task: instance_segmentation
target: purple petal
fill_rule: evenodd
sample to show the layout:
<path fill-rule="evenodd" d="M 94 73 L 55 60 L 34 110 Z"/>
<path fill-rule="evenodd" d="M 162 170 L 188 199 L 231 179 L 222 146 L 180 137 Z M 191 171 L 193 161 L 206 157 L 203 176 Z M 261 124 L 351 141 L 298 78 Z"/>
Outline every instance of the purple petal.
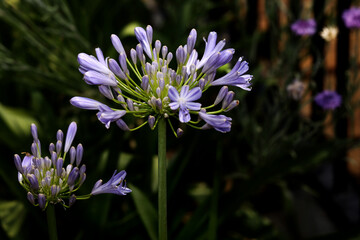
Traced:
<path fill-rule="evenodd" d="M 83 97 L 73 97 L 72 99 L 71 97 L 70 103 L 74 106 L 82 109 L 91 110 L 98 110 L 100 105 L 101 107 L 102 105 L 106 106 L 106 105 L 95 100 L 89 98 Z"/>
<path fill-rule="evenodd" d="M 75 136 L 77 129 L 77 127 L 76 122 L 71 122 L 71 123 L 68 128 L 66 136 L 64 151 L 64 153 L 68 152 L 69 149 Z"/>

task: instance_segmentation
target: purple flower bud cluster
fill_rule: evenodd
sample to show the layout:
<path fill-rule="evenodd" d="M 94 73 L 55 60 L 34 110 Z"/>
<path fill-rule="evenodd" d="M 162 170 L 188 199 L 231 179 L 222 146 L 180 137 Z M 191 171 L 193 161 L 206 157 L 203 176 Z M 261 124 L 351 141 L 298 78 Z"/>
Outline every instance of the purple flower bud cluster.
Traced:
<path fill-rule="evenodd" d="M 158 40 L 153 43 L 153 30 L 150 25 L 145 28 L 135 27 L 135 35 L 139 43 L 135 49 L 131 49 L 128 57 L 120 40 L 115 34 L 111 35 L 111 41 L 118 54 L 118 61 L 109 57 L 105 58 L 99 48 L 95 49 L 97 57 L 83 53 L 78 54 L 79 70 L 84 76 L 84 81 L 90 85 L 97 85 L 101 94 L 116 103 L 118 107 L 114 108 L 92 99 L 81 97 L 74 97 L 70 100 L 71 104 L 79 108 L 90 110 L 96 110 L 98 119 L 108 128 L 113 121 L 123 130 L 134 130 L 148 123 L 151 129 L 155 128 L 159 118 L 164 117 L 173 117 L 184 123 L 199 129 L 213 128 L 221 132 L 230 132 L 232 119 L 218 113 L 226 112 L 236 107 L 239 103 L 233 91 L 228 91 L 228 86 L 238 87 L 250 92 L 252 75 L 246 74 L 249 68 L 248 63 L 240 58 L 229 73 L 221 77 L 216 76 L 217 69 L 227 64 L 232 60 L 235 50 L 231 48 L 225 49 L 225 40 L 217 41 L 217 32 L 210 32 L 206 40 L 204 37 L 205 45 L 204 53 L 201 58 L 195 48 L 197 36 L 195 28 L 191 30 L 185 45 L 178 47 L 174 54 Z M 215 103 L 209 106 L 202 106 L 201 99 L 208 88 L 222 85 Z M 127 113 L 144 119 L 145 123 L 140 126 L 130 129 L 122 117 Z M 180 129 L 173 133 L 177 136 L 182 135 L 184 130 Z M 171 61 L 175 57 L 177 61 Z"/>
<path fill-rule="evenodd" d="M 33 137 L 33 142 L 31 146 L 31 150 L 32 154 L 26 153 L 22 160 L 18 154 L 14 154 L 14 162 L 18 172 L 18 181 L 27 192 L 27 198 L 34 206 L 39 206 L 43 211 L 49 203 L 54 204 L 59 203 L 66 207 L 72 206 L 77 198 L 82 199 L 90 198 L 91 194 L 84 196 L 78 197 L 74 194 L 84 182 L 86 178 L 86 166 L 81 164 L 84 150 L 82 144 L 78 144 L 77 147 L 71 146 L 77 130 L 76 122 L 72 122 L 68 128 L 64 144 L 63 145 L 64 136 L 63 132 L 59 129 L 56 135 L 56 144 L 52 143 L 49 146 L 50 157 L 47 156 L 43 157 L 41 153 L 41 148 L 36 125 L 31 123 L 31 133 Z M 123 196 L 132 191 L 125 186 L 121 189 Z M 123 182 L 126 174 L 123 170 L 122 175 L 121 182 Z M 67 154 L 69 157 L 69 162 L 67 165 L 65 161 Z M 67 206 L 64 199 L 68 199 L 68 204 Z"/>

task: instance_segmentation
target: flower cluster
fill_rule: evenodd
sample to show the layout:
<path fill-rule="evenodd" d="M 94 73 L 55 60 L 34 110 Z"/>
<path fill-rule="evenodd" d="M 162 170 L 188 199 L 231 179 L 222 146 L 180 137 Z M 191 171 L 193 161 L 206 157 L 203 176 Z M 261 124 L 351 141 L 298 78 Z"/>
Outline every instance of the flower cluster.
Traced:
<path fill-rule="evenodd" d="M 157 39 L 153 46 L 153 30 L 150 25 L 145 28 L 135 27 L 135 35 L 139 43 L 135 49 L 131 49 L 128 57 L 119 38 L 115 35 L 111 35 L 111 40 L 114 47 L 119 54 L 118 61 L 109 57 L 105 58 L 99 48 L 95 49 L 96 57 L 85 53 L 78 54 L 79 70 L 84 76 L 84 81 L 90 85 L 96 85 L 104 96 L 116 103 L 119 107 L 113 108 L 95 100 L 83 97 L 74 97 L 70 100 L 71 104 L 79 108 L 90 110 L 96 110 L 98 119 L 109 129 L 111 122 L 115 122 L 122 130 L 135 130 L 148 123 L 153 130 L 156 126 L 159 118 L 163 117 L 167 118 L 171 116 L 195 128 L 202 129 L 212 128 L 221 132 L 230 132 L 232 119 L 220 113 L 229 111 L 238 105 L 239 101 L 234 99 L 235 93 L 229 90 L 227 86 L 234 86 L 248 91 L 252 88 L 250 82 L 253 76 L 245 73 L 249 70 L 248 63 L 240 58 L 230 72 L 223 76 L 217 78 L 216 73 L 218 68 L 230 62 L 235 52 L 232 48 L 224 49 L 225 40 L 217 41 L 217 32 L 210 32 L 205 43 L 204 55 L 200 59 L 195 46 L 197 35 L 196 29 L 192 29 L 184 46 L 179 46 L 175 51 L 176 68 L 172 68 L 174 55 Z M 212 86 L 222 86 L 214 103 L 205 107 L 199 102 L 204 92 Z M 144 119 L 143 123 L 131 129 L 122 118 L 126 113 Z M 175 135 L 179 136 L 184 130 L 178 128 L 176 132 L 169 121 Z"/>
<path fill-rule="evenodd" d="M 316 31 L 316 23 L 314 19 L 308 19 L 306 20 L 300 19 L 296 21 L 291 25 L 291 30 L 297 35 L 303 36 L 304 35 L 313 35 Z"/>
<path fill-rule="evenodd" d="M 77 130 L 77 126 L 74 121 L 69 125 L 64 145 L 64 133 L 59 129 L 56 135 L 57 140 L 55 145 L 53 142 L 49 146 L 50 157 L 47 156 L 43 157 L 40 141 L 38 138 L 37 128 L 35 124 L 31 124 L 31 131 L 33 138 L 33 142 L 31 146 L 31 153 L 26 153 L 22 160 L 19 155 L 15 154 L 14 159 L 15 165 L 18 171 L 18 181 L 28 193 L 27 198 L 33 205 L 38 206 L 44 210 L 49 203 L 55 204 L 59 203 L 66 207 L 73 205 L 76 199 L 86 199 L 93 195 L 104 193 L 111 193 L 119 195 L 125 195 L 132 191 L 123 184 L 127 172 L 122 171 L 117 174 L 115 173 L 108 183 L 101 185 L 102 181 L 100 179 L 95 185 L 90 195 L 78 196 L 74 194 L 84 182 L 86 178 L 86 166 L 81 164 L 83 153 L 83 145 L 78 143 L 77 147 L 71 146 Z M 67 153 L 70 159 L 69 164 L 65 166 L 65 160 Z M 64 199 L 68 200 L 66 205 Z"/>
<path fill-rule="evenodd" d="M 340 95 L 334 91 L 328 90 L 324 90 L 324 91 L 317 94 L 314 99 L 317 105 L 318 105 L 324 109 L 327 110 L 332 110 L 340 106 L 342 101 L 342 99 Z"/>
<path fill-rule="evenodd" d="M 346 27 L 349 28 L 360 28 L 360 8 L 356 7 L 351 7 L 353 8 L 348 9 L 343 12 L 342 17 Z"/>

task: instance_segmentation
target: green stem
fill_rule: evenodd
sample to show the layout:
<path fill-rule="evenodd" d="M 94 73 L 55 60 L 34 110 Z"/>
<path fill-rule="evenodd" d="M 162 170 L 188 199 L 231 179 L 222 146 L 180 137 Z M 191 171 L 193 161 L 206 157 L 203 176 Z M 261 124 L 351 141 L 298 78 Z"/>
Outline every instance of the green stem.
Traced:
<path fill-rule="evenodd" d="M 158 179 L 159 183 L 158 188 L 158 215 L 159 227 L 158 225 L 159 231 L 159 240 L 167 240 L 167 202 L 166 169 L 166 122 L 164 117 L 160 117 L 158 124 Z"/>
<path fill-rule="evenodd" d="M 55 210 L 54 205 L 50 204 L 49 204 L 46 210 L 48 226 L 49 239 L 52 240 L 56 240 L 58 239 L 57 234 L 56 220 L 55 215 Z"/>

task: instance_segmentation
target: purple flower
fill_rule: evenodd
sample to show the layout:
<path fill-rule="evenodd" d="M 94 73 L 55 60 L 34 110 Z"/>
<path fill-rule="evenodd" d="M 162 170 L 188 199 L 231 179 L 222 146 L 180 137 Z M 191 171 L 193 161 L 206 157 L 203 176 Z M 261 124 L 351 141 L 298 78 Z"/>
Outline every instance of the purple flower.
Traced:
<path fill-rule="evenodd" d="M 126 172 L 123 170 L 116 174 L 116 169 L 113 175 L 109 181 L 104 184 L 102 184 L 102 180 L 98 180 L 94 186 L 91 192 L 91 195 L 94 195 L 108 193 L 119 195 L 125 195 L 128 193 L 132 192 L 131 189 L 127 188 L 125 183 L 124 185 L 124 180 L 126 176 Z"/>
<path fill-rule="evenodd" d="M 139 44 L 130 51 L 129 59 L 122 44 L 117 35 L 111 35 L 111 41 L 119 56 L 118 61 L 109 57 L 104 58 L 102 51 L 97 47 L 96 52 L 96 57 L 83 53 L 78 55 L 78 60 L 80 64 L 80 72 L 84 74 L 84 79 L 86 83 L 97 86 L 101 94 L 120 106 L 114 108 L 90 99 L 76 97 L 71 99 L 71 104 L 77 107 L 90 110 L 100 110 L 97 114 L 98 119 L 108 128 L 112 122 L 116 122 L 120 129 L 127 131 L 138 129 L 146 123 L 132 129 L 120 118 L 126 114 L 130 114 L 137 118 L 142 118 L 149 122 L 150 129 L 155 129 L 159 118 L 166 118 L 174 115 L 180 122 L 190 124 L 198 128 L 202 121 L 191 122 L 191 114 L 198 114 L 202 106 L 198 101 L 210 87 L 215 86 L 225 87 L 219 94 L 214 104 L 204 107 L 211 115 L 220 114 L 229 111 L 238 105 L 239 101 L 235 99 L 234 91 L 229 92 L 228 87 L 233 86 L 241 88 L 247 91 L 251 90 L 251 83 L 252 75 L 246 73 L 249 69 L 248 63 L 240 58 L 229 73 L 219 78 L 215 78 L 217 70 L 231 61 L 235 53 L 233 48 L 224 49 L 225 40 L 218 41 L 216 32 L 210 32 L 205 40 L 205 49 L 201 51 L 195 49 L 197 34 L 196 30 L 192 29 L 189 34 L 186 43 L 176 48 L 176 54 L 172 53 L 168 47 L 157 40 L 153 43 L 153 30 L 150 25 L 145 28 L 136 27 L 134 31 Z M 220 127 L 214 122 L 214 127 L 223 132 L 229 131 L 231 125 Z M 222 115 L 217 117 L 213 116 L 204 119 L 225 119 L 226 124 L 231 122 Z M 214 109 L 218 104 L 222 101 L 221 109 Z M 176 63 L 170 64 L 174 57 L 176 57 Z M 204 52 L 201 57 L 197 52 Z M 212 127 L 208 122 L 206 126 Z M 211 102 L 206 100 L 202 102 Z"/>
<path fill-rule="evenodd" d="M 96 59 L 95 57 L 84 53 L 80 53 L 79 55 L 78 53 L 78 61 L 80 65 L 79 70 L 82 74 L 84 74 L 88 71 L 94 71 L 105 74 L 106 75 L 112 75 L 112 73 L 107 67 L 105 63 L 105 60 L 100 58 L 100 60 Z M 101 55 L 99 54 L 101 57 L 102 53 L 101 52 Z"/>
<path fill-rule="evenodd" d="M 353 8 L 348 9 L 343 12 L 342 17 L 346 27 L 349 28 L 360 28 L 360 8 L 356 7 L 351 7 Z"/>
<path fill-rule="evenodd" d="M 251 85 L 250 81 L 251 81 L 253 76 L 248 74 L 243 74 L 249 70 L 248 64 L 246 61 L 242 61 L 242 58 L 239 58 L 239 59 L 233 68 L 229 73 L 222 77 L 213 81 L 211 84 L 212 86 L 225 85 L 235 86 L 243 89 L 249 91 L 251 90 Z"/>
<path fill-rule="evenodd" d="M 152 56 L 150 45 L 151 39 L 149 42 L 149 38 L 148 36 L 152 35 L 152 29 L 149 25 L 146 32 L 143 28 L 139 27 L 136 27 L 134 31 L 137 39 L 140 43 L 143 49 L 147 55 L 148 55 L 150 59 Z"/>
<path fill-rule="evenodd" d="M 342 101 L 342 99 L 340 95 L 334 91 L 328 90 L 324 90 L 324 91 L 317 94 L 314 99 L 317 105 L 318 105 L 324 109 L 327 110 L 332 110 L 340 106 Z"/>
<path fill-rule="evenodd" d="M 201 118 L 207 123 L 201 128 L 206 129 L 207 129 L 211 127 L 218 131 L 223 133 L 230 132 L 231 128 L 231 121 L 232 119 L 223 115 L 213 115 L 205 113 L 201 111 L 199 113 L 200 118 Z"/>
<path fill-rule="evenodd" d="M 82 144 L 78 144 L 76 150 L 74 146 L 70 147 L 77 131 L 77 126 L 74 121 L 69 125 L 66 136 L 65 144 L 62 144 L 63 140 L 63 133 L 59 129 L 57 133 L 57 142 L 56 147 L 52 142 L 49 148 L 51 159 L 47 156 L 44 157 L 40 155 L 41 150 L 35 124 L 31 124 L 31 129 L 34 139 L 37 139 L 37 143 L 33 142 L 32 147 L 38 148 L 36 155 L 31 155 L 27 153 L 22 161 L 19 155 L 14 154 L 14 162 L 18 172 L 18 180 L 21 185 L 27 192 L 28 200 L 34 205 L 39 207 L 44 211 L 49 203 L 55 204 L 59 203 L 66 207 L 70 207 L 74 203 L 75 199 L 86 199 L 90 198 L 90 194 L 82 196 L 75 196 L 74 194 L 84 182 L 86 178 L 86 165 L 80 165 L 83 155 L 83 149 Z M 95 193 L 106 189 L 101 193 L 113 193 L 121 195 L 131 192 L 122 182 L 125 177 L 124 170 L 118 174 L 113 176 L 110 182 L 100 187 L 101 182 L 95 186 L 99 187 Z M 110 186 L 114 188 L 118 186 L 122 192 L 113 192 L 109 190 Z M 66 156 L 69 155 L 69 163 L 66 165 Z M 76 167 L 73 166 L 76 157 Z M 67 206 L 64 200 L 68 202 Z M 62 146 L 65 149 L 62 151 Z"/>
<path fill-rule="evenodd" d="M 291 25 L 291 30 L 297 35 L 301 35 L 299 36 L 306 35 L 313 35 L 316 31 L 316 23 L 314 19 L 308 19 L 306 20 L 300 19 L 296 21 Z"/>
<path fill-rule="evenodd" d="M 169 87 L 169 92 L 168 92 L 170 100 L 172 101 L 169 105 L 169 107 L 173 110 L 180 108 L 179 112 L 179 116 L 180 122 L 181 122 L 185 123 L 190 121 L 190 117 L 189 110 L 200 110 L 202 104 L 194 102 L 193 101 L 197 100 L 201 97 L 202 93 L 200 88 L 198 87 L 194 88 L 190 90 L 188 85 L 186 85 L 181 88 L 180 94 L 179 96 L 179 92 L 173 87 Z"/>
<path fill-rule="evenodd" d="M 220 51 L 225 45 L 225 40 L 223 40 L 219 41 L 216 45 L 217 35 L 217 33 L 215 32 L 210 32 L 208 36 L 207 42 L 204 38 L 205 44 L 206 42 L 204 54 L 202 58 L 198 63 L 196 66 L 197 69 L 200 69 L 208 60 L 212 55 Z"/>
<path fill-rule="evenodd" d="M 97 114 L 99 121 L 103 123 L 107 129 L 110 127 L 110 123 L 118 120 L 127 113 L 126 112 L 125 110 L 112 110 L 110 107 L 106 106 L 101 106 L 99 107 L 99 111 Z"/>

